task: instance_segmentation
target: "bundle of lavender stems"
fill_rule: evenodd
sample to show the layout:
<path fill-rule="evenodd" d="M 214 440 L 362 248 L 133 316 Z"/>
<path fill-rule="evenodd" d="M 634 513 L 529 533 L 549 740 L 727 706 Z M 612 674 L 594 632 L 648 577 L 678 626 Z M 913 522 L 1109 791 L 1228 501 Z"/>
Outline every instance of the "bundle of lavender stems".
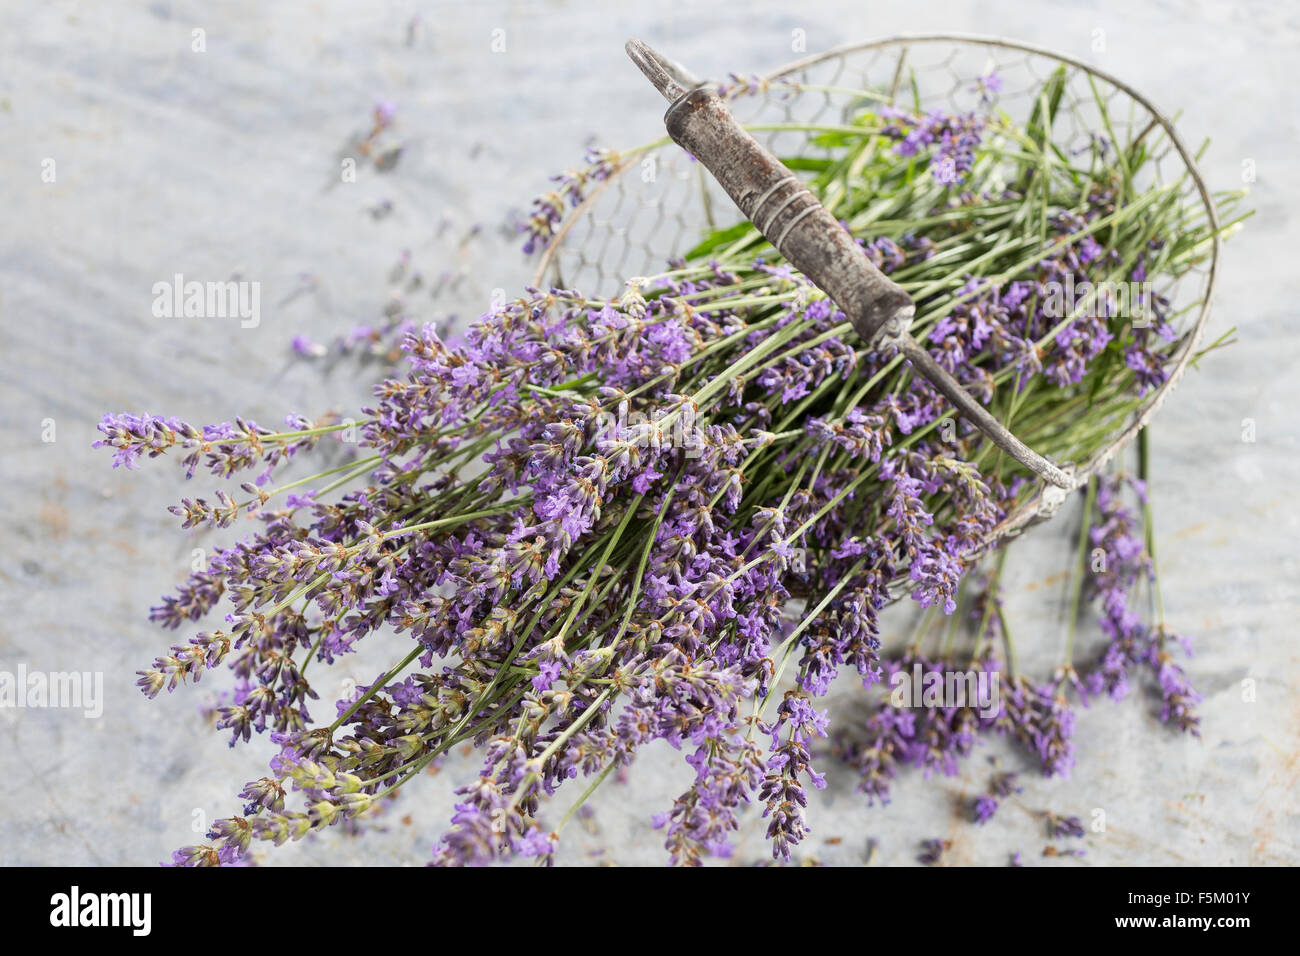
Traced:
<path fill-rule="evenodd" d="M 404 334 L 404 371 L 375 385 L 373 403 L 351 419 L 291 417 L 279 431 L 242 419 L 198 428 L 172 418 L 110 414 L 99 426 L 118 466 L 164 455 L 237 486 L 172 506 L 185 528 L 240 528 L 242 534 L 152 610 L 152 620 L 187 635 L 139 674 L 150 698 L 226 665 L 235 675 L 216 722 L 238 743 L 264 733 L 280 748 L 266 773 L 241 788 L 242 808 L 172 859 L 183 866 L 250 863 L 266 841 L 277 845 L 374 812 L 452 748 L 475 747 L 481 769 L 461 783 L 454 815 L 430 851 L 434 864 L 481 864 L 518 856 L 551 863 L 564 827 L 592 793 L 657 740 L 680 750 L 695 776 L 655 820 L 673 864 L 726 855 L 746 808 L 765 817 L 773 855 L 784 861 L 808 833 L 807 792 L 832 771 L 857 774 L 866 801 L 888 801 L 892 780 L 907 768 L 953 775 L 984 734 L 1021 743 L 1027 766 L 1065 776 L 1074 762 L 1074 705 L 1142 690 L 1161 720 L 1194 735 L 1197 698 L 1180 665 L 1182 639 L 1166 626 L 1156 592 L 1145 451 L 1087 485 L 1067 652 L 1052 675 L 1020 673 L 998 586 L 1005 548 L 987 554 L 995 526 L 1036 492 L 1036 478 L 970 426 L 894 350 L 868 351 L 842 313 L 745 223 L 713 233 L 657 274 L 635 278 L 603 297 L 565 288 L 530 288 L 446 340 L 431 325 Z M 982 107 L 966 115 L 871 105 L 842 126 L 809 132 L 821 158 L 786 157 L 876 264 L 918 302 L 913 332 L 938 362 L 1030 446 L 1060 462 L 1087 460 L 1161 383 L 1180 340 L 1174 308 L 1156 291 L 1205 260 L 1213 237 L 1203 207 L 1188 204 L 1182 181 L 1136 187 L 1151 151 L 1099 135 L 1074 155 L 1051 142 L 1049 121 L 1018 127 L 996 108 L 997 76 L 982 77 Z M 1001 706 L 897 707 L 886 692 L 890 675 L 918 666 L 1002 673 Z M 587 188 L 638 154 L 602 152 L 535 203 L 526 242 L 541 251 Z M 366 639 L 393 647 L 391 668 L 320 716 L 314 702 L 323 672 Z M 838 675 L 872 689 L 869 717 L 834 728 L 819 701 Z M 900 596 L 927 610 L 905 647 L 882 651 L 879 614 Z M 352 433 L 345 463 L 287 482 L 277 473 Z M 1095 604 L 1104 650 L 1075 659 L 1075 620 L 1083 603 Z M 1012 787 L 1006 775 L 971 810 L 983 822 Z M 1104 289 L 1122 283 L 1145 289 L 1123 310 Z M 1062 288 L 1094 291 L 1060 307 Z"/>

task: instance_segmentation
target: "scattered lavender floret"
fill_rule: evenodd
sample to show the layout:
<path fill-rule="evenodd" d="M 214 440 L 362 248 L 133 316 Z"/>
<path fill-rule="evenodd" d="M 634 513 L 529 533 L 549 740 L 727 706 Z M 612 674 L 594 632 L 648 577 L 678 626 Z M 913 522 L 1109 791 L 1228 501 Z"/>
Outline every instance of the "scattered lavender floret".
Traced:
<path fill-rule="evenodd" d="M 1066 837 L 1075 837 L 1082 838 L 1085 834 L 1085 830 L 1081 821 L 1077 816 L 1059 816 L 1049 811 L 1047 815 L 1047 828 L 1049 836 L 1053 838 Z"/>
<path fill-rule="evenodd" d="M 973 822 L 980 824 L 985 823 L 994 816 L 1002 800 L 1014 793 L 1019 792 L 1021 788 L 1016 785 L 1017 774 L 1006 772 L 997 774 L 992 778 L 988 792 L 979 796 L 972 801 L 971 812 Z"/>
<path fill-rule="evenodd" d="M 950 841 L 938 839 L 930 839 L 922 842 L 922 851 L 917 857 L 918 861 L 926 865 L 937 865 L 951 845 Z"/>

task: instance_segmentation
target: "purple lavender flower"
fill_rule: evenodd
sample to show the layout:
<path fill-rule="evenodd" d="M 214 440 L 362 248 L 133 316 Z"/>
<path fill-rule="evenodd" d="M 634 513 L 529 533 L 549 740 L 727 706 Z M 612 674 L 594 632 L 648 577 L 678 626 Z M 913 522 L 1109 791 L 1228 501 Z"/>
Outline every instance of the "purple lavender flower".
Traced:
<path fill-rule="evenodd" d="M 986 793 L 974 799 L 971 808 L 972 821 L 979 824 L 985 823 L 994 816 L 999 805 L 996 799 Z"/>
<path fill-rule="evenodd" d="M 1059 816 L 1049 811 L 1047 815 L 1047 824 L 1048 834 L 1050 838 L 1071 837 L 1081 838 L 1086 834 L 1083 825 L 1078 816 Z"/>
<path fill-rule="evenodd" d="M 1199 734 L 1199 719 L 1194 708 L 1201 699 L 1172 655 L 1171 648 L 1181 645 L 1186 653 L 1188 641 L 1166 635 L 1165 629 L 1146 626 L 1131 605 L 1131 592 L 1139 582 L 1151 579 L 1154 569 L 1146 552 L 1141 523 L 1123 501 L 1123 492 L 1129 488 L 1140 501 L 1145 500 L 1145 485 L 1131 477 L 1099 479 L 1097 498 L 1098 515 L 1089 533 L 1091 542 L 1102 557 L 1091 581 L 1091 596 L 1101 609 L 1101 628 L 1110 641 L 1092 668 L 1085 673 L 1081 682 L 1086 696 L 1122 699 L 1129 692 L 1134 670 L 1144 666 L 1154 677 L 1162 697 L 1161 720 L 1195 736 Z"/>
<path fill-rule="evenodd" d="M 962 183 L 974 167 L 975 151 L 981 142 L 984 128 L 984 119 L 973 114 L 960 116 L 934 111 L 922 118 L 893 108 L 887 108 L 881 113 L 891 121 L 882 129 L 885 135 L 898 141 L 894 151 L 901 157 L 916 157 L 934 146 L 929 162 L 929 168 L 935 181 L 941 185 L 950 186 Z"/>
<path fill-rule="evenodd" d="M 523 250 L 527 256 L 544 250 L 551 241 L 567 207 L 576 207 L 583 201 L 590 183 L 603 181 L 609 177 L 618 163 L 618 155 L 609 150 L 593 148 L 587 150 L 585 168 L 572 169 L 552 178 L 558 185 L 557 189 L 534 198 L 529 220 L 518 225 L 518 231 L 527 235 Z"/>
<path fill-rule="evenodd" d="M 922 852 L 917 856 L 917 860 L 923 864 L 931 866 L 936 865 L 940 862 L 944 854 L 951 846 L 951 842 L 939 839 L 922 840 Z"/>

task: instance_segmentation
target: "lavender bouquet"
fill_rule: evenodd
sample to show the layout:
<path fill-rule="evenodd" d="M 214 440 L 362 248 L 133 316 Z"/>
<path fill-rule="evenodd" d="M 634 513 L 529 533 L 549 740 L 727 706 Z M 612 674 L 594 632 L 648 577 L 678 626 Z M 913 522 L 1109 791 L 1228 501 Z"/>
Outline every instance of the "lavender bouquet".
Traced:
<path fill-rule="evenodd" d="M 1195 734 L 1197 698 L 1176 661 L 1179 640 L 1145 604 L 1155 569 L 1141 443 L 1137 475 L 1121 471 L 1088 484 L 1074 605 L 1095 600 L 1108 645 L 1098 660 L 1065 660 L 1045 681 L 1020 672 L 997 589 L 1004 548 L 977 573 L 979 558 L 1000 543 L 999 525 L 1034 493 L 1033 477 L 966 423 L 895 353 L 867 353 L 842 313 L 745 223 L 714 231 L 663 269 L 596 296 L 568 288 L 528 288 L 449 341 L 429 326 L 404 334 L 405 370 L 374 385 L 374 402 L 352 420 L 291 417 L 279 431 L 243 419 L 199 428 L 173 418 L 110 414 L 99 426 L 118 466 L 165 455 L 238 486 L 172 506 L 186 529 L 256 525 L 151 611 L 152 619 L 173 630 L 225 613 L 219 626 L 184 638 L 139 674 L 150 698 L 226 664 L 236 675 L 217 720 L 234 744 L 266 732 L 280 749 L 267 773 L 239 791 L 244 807 L 172 859 L 183 866 L 251 862 L 255 840 L 277 844 L 370 814 L 452 749 L 472 744 L 483 760 L 431 855 L 435 864 L 478 864 L 519 856 L 551 862 L 563 829 L 593 791 L 657 739 L 683 751 L 695 777 L 657 820 L 674 864 L 725 854 L 747 804 L 766 817 L 774 857 L 785 861 L 806 834 L 807 786 L 823 787 L 825 760 L 847 760 L 868 800 L 888 800 L 891 779 L 908 765 L 952 774 L 983 733 L 1014 737 L 1045 775 L 1066 774 L 1074 760 L 1071 701 L 1123 696 L 1133 682 L 1152 686 L 1164 720 Z M 1059 461 L 1087 460 L 1162 381 L 1179 342 L 1178 313 L 1156 288 L 1206 259 L 1215 230 L 1177 183 L 1137 187 L 1149 148 L 1096 135 L 1082 152 L 1066 153 L 1050 137 L 1062 77 L 1045 83 L 1033 121 L 1021 128 L 996 108 L 997 76 L 979 78 L 980 108 L 954 114 L 867 102 L 846 123 L 809 130 L 819 155 L 786 158 L 873 259 L 919 303 L 913 330 L 937 360 L 1028 444 Z M 871 687 L 917 667 L 1006 673 L 1002 705 L 900 708 L 878 691 L 866 723 L 835 729 L 816 703 L 842 670 Z M 323 720 L 309 714 L 317 673 L 378 631 L 406 649 Z M 543 251 L 584 191 L 639 155 L 603 152 L 535 203 L 526 238 L 529 251 Z M 881 649 L 879 612 L 900 595 L 928 610 L 913 640 L 893 654 Z M 277 473 L 336 437 L 356 439 L 346 463 L 277 485 Z M 972 810 L 983 821 L 1014 787 L 1007 775 Z"/>

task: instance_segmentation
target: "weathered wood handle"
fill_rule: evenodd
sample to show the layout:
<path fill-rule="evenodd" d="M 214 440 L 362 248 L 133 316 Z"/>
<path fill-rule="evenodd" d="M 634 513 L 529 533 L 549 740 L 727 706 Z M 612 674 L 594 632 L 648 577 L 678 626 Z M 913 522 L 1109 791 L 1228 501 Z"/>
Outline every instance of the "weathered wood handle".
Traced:
<path fill-rule="evenodd" d="M 785 165 L 755 140 L 734 118 L 723 100 L 709 89 L 697 88 L 675 100 L 664 117 L 669 136 L 705 166 L 742 211 L 793 267 L 804 274 L 842 309 L 867 344 L 874 345 L 881 332 L 894 338 L 906 330 L 916 309 L 909 295 L 875 266 L 854 239 Z"/>

